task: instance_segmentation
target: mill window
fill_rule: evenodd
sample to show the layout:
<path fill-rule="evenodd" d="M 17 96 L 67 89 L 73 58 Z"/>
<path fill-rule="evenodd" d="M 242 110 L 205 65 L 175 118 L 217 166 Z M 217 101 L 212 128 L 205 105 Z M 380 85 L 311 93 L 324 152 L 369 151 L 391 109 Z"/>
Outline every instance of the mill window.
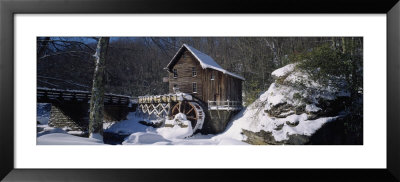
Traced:
<path fill-rule="evenodd" d="M 174 78 L 177 78 L 178 76 L 177 69 L 173 69 L 173 74 Z"/>
<path fill-rule="evenodd" d="M 195 67 L 192 67 L 192 77 L 198 76 L 197 75 L 197 73 Z"/>
<path fill-rule="evenodd" d="M 212 71 L 211 74 L 211 80 L 214 80 L 214 75 Z"/>
<path fill-rule="evenodd" d="M 193 89 L 193 93 L 197 93 L 197 84 L 198 83 L 194 82 L 192 84 Z"/>

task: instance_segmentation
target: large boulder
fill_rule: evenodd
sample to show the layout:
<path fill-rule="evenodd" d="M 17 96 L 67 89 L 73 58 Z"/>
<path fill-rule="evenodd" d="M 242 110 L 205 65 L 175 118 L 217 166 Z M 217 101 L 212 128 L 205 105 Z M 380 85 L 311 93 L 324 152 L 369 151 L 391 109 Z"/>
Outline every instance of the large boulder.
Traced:
<path fill-rule="evenodd" d="M 331 77 L 329 83 L 323 84 L 317 81 L 304 71 L 300 69 L 294 64 L 289 64 L 273 72 L 272 75 L 275 80 L 270 86 L 268 90 L 259 97 L 255 102 L 250 105 L 233 122 L 231 127 L 232 131 L 237 131 L 239 127 L 244 141 L 253 144 L 322 144 L 339 143 L 337 142 L 329 142 L 338 140 L 334 132 L 343 132 L 343 126 L 341 129 L 333 125 L 327 123 L 338 121 L 344 122 L 347 115 L 346 108 L 350 102 L 350 93 L 347 89 L 347 84 L 344 78 Z M 314 136 L 315 132 L 320 136 L 326 137 L 324 139 L 319 139 Z"/>

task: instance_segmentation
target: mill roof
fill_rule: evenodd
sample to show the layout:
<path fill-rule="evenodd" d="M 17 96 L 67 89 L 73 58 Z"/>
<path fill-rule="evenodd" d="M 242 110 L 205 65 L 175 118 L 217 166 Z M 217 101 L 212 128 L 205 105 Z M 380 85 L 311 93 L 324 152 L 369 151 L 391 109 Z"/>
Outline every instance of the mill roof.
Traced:
<path fill-rule="evenodd" d="M 206 54 L 184 43 L 169 63 L 166 68 L 167 69 L 171 72 L 171 70 L 173 66 L 179 59 L 184 51 L 184 50 L 188 50 L 196 59 L 200 64 L 203 69 L 209 68 L 212 69 L 219 71 L 223 73 L 242 80 L 246 80 L 243 77 L 236 74 L 228 71 L 222 68 L 219 64 L 215 62 L 213 58 L 212 58 Z"/>

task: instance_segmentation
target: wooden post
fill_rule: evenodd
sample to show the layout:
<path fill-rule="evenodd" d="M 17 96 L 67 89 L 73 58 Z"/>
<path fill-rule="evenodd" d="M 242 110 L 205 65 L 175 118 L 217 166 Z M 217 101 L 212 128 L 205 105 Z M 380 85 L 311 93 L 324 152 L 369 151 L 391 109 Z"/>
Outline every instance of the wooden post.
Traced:
<path fill-rule="evenodd" d="M 172 103 L 168 102 L 168 114 L 167 112 L 168 119 L 174 119 L 172 117 L 172 113 L 171 104 Z"/>
<path fill-rule="evenodd" d="M 179 112 L 181 112 L 181 109 L 182 101 L 180 101 L 178 102 L 179 106 L 179 110 L 178 108 Z"/>

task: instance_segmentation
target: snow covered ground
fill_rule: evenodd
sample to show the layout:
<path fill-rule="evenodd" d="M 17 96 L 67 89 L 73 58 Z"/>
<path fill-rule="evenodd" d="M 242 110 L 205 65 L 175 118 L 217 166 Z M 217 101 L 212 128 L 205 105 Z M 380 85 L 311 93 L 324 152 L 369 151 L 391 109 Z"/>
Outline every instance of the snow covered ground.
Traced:
<path fill-rule="evenodd" d="M 176 122 L 177 118 L 182 124 L 188 127 L 179 127 L 177 124 L 173 127 L 167 127 L 155 128 L 148 126 L 143 125 L 139 123 L 139 121 L 156 122 L 160 122 L 156 120 L 149 120 L 134 111 L 128 115 L 128 119 L 111 125 L 106 128 L 105 131 L 109 132 L 125 134 L 132 133 L 125 140 L 122 144 L 125 145 L 146 144 L 163 145 L 220 145 L 243 144 L 247 144 L 242 141 L 233 139 L 227 136 L 223 136 L 223 134 L 217 135 L 204 135 L 198 134 L 190 136 L 191 132 L 192 134 L 190 122 L 183 115 L 178 115 L 172 120 L 167 120 L 166 123 Z"/>
<path fill-rule="evenodd" d="M 52 133 L 44 135 L 43 135 L 37 138 L 37 144 L 40 145 L 99 145 L 104 144 L 103 141 L 91 138 L 88 138 L 80 137 L 65 133 Z"/>
<path fill-rule="evenodd" d="M 135 112 L 130 112 L 126 120 L 113 123 L 104 123 L 104 132 L 116 133 L 123 135 L 129 135 L 122 143 L 122 145 L 150 145 L 148 144 L 157 145 L 226 145 L 239 144 L 244 145 L 248 144 L 242 141 L 230 138 L 230 136 L 218 135 L 205 135 L 197 134 L 192 136 L 188 136 L 192 133 L 190 122 L 180 115 L 176 117 L 187 126 L 182 128 L 177 125 L 173 127 L 169 127 L 155 128 L 141 124 L 139 121 L 156 122 L 160 122 L 157 120 L 150 120 L 146 117 Z M 76 131 L 66 131 L 66 127 L 65 129 L 49 127 L 46 123 L 45 125 L 38 125 L 37 144 L 40 145 L 93 145 L 104 144 L 103 141 L 89 138 L 74 136 Z M 167 122 L 177 122 L 174 120 L 167 120 Z"/>
<path fill-rule="evenodd" d="M 51 127 L 46 124 L 44 125 L 38 125 L 37 128 L 38 130 L 36 143 L 38 144 L 36 145 L 98 145 L 103 144 L 103 141 L 95 139 L 76 136 L 74 136 L 80 134 L 80 132 L 74 131 L 66 131 L 66 128 L 63 129 L 59 128 L 55 128 Z"/>
<path fill-rule="evenodd" d="M 319 119 L 311 121 L 307 120 L 306 114 L 299 115 L 293 114 L 286 118 L 280 118 L 274 119 L 268 116 L 264 113 L 262 108 L 257 107 L 257 101 L 236 115 L 228 126 L 225 132 L 217 135 L 205 135 L 197 134 L 192 136 L 188 136 L 191 132 L 190 122 L 187 122 L 190 127 L 182 128 L 176 125 L 173 127 L 167 127 L 155 128 L 141 124 L 139 121 L 147 120 L 135 112 L 129 113 L 127 120 L 114 123 L 108 123 L 104 124 L 104 131 L 114 133 L 125 135 L 129 135 L 122 143 L 122 145 L 211 145 L 248 145 L 243 141 L 247 139 L 242 133 L 242 129 L 245 129 L 256 132 L 261 130 L 272 131 L 276 141 L 286 140 L 287 134 L 295 134 L 299 133 L 309 135 L 313 133 L 325 123 L 336 118 L 332 117 Z M 49 127 L 45 124 L 40 126 L 45 129 L 38 133 L 37 142 L 38 145 L 84 145 L 103 144 L 103 142 L 95 139 L 91 139 L 83 137 L 74 136 L 62 129 Z M 294 122 L 298 121 L 300 123 L 295 127 L 291 127 L 286 125 L 286 121 Z M 283 128 L 278 131 L 273 129 L 282 124 L 284 124 Z"/>

